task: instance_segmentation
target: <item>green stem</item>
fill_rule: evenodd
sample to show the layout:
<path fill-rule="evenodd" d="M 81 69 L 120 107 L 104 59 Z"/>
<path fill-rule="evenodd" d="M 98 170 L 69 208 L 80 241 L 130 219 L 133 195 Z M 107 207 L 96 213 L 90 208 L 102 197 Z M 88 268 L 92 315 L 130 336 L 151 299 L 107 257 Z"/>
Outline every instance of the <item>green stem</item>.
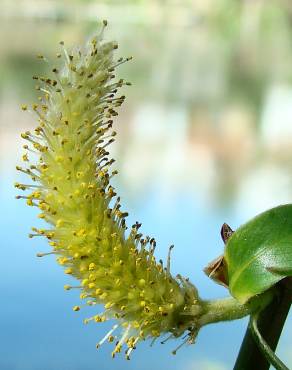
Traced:
<path fill-rule="evenodd" d="M 223 321 L 229 321 L 239 319 L 258 311 L 264 308 L 271 300 L 273 296 L 271 292 L 268 292 L 264 294 L 255 298 L 249 302 L 245 304 L 241 304 L 235 299 L 231 297 L 216 300 L 204 301 L 203 304 L 203 308 L 204 312 L 198 320 L 199 327 L 212 323 Z"/>
<path fill-rule="evenodd" d="M 250 325 L 252 332 L 252 333 L 257 344 L 261 350 L 263 354 L 270 364 L 274 366 L 276 370 L 290 370 L 285 365 L 276 355 L 271 349 L 267 343 L 262 337 L 258 329 L 257 323 L 258 315 L 256 314 L 251 316 Z"/>
<path fill-rule="evenodd" d="M 259 313 L 257 322 L 258 330 L 265 339 L 265 341 L 272 351 L 275 351 L 279 339 L 287 316 L 291 305 L 292 289 L 291 278 L 286 278 L 275 287 L 276 294 L 270 304 L 261 311 Z M 251 326 L 252 322 L 251 321 L 247 329 L 238 357 L 234 366 L 233 370 L 241 370 L 252 369 L 256 363 L 257 370 L 268 370 L 270 366 L 270 362 L 265 358 L 254 339 L 253 330 Z"/>
<path fill-rule="evenodd" d="M 203 306 L 204 311 L 203 315 L 199 319 L 199 325 L 200 327 L 208 324 L 223 321 L 229 321 L 239 319 L 248 315 L 251 313 L 251 309 L 249 306 L 240 304 L 238 301 L 231 297 L 220 299 L 215 300 L 204 301 Z"/>

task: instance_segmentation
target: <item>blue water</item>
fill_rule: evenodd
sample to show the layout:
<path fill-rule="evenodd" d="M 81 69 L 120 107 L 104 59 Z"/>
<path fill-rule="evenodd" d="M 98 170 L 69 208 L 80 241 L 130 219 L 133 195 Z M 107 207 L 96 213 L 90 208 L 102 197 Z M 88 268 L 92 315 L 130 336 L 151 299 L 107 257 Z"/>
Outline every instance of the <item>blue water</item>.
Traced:
<path fill-rule="evenodd" d="M 247 320 L 212 325 L 203 329 L 199 334 L 196 344 L 181 349 L 176 356 L 171 355 L 170 351 L 178 345 L 180 341 L 173 341 L 163 345 L 158 342 L 151 348 L 148 342 L 139 344 L 130 361 L 126 361 L 123 355 L 117 357 L 113 360 L 110 355 L 112 348 L 112 344 L 107 344 L 97 351 L 95 345 L 108 329 L 109 325 L 93 324 L 84 326 L 82 319 L 95 313 L 97 308 L 86 308 L 78 312 L 72 312 L 72 306 L 80 303 L 78 291 L 65 292 L 62 286 L 70 281 L 51 256 L 40 259 L 35 257 L 36 252 L 48 250 L 46 241 L 41 239 L 28 239 L 27 235 L 31 227 L 37 223 L 35 210 L 27 206 L 20 200 L 13 199 L 16 193 L 12 186 L 13 174 L 2 179 L 0 186 L 1 226 L 0 290 L 1 294 L 0 317 L 0 370 L 90 370 L 133 369 L 137 370 L 160 369 L 209 370 L 231 369 L 235 359 L 245 330 Z M 143 231 L 156 237 L 158 241 L 157 256 L 165 259 L 169 244 L 175 244 L 172 259 L 172 272 L 188 276 L 197 286 L 203 298 L 215 298 L 227 295 L 226 290 L 210 281 L 202 272 L 202 268 L 222 251 L 223 246 L 219 232 L 222 222 L 227 221 L 236 227 L 241 220 L 234 218 L 231 211 L 207 209 L 198 201 L 183 195 L 161 202 L 159 189 L 152 189 L 138 205 L 127 206 L 124 200 L 124 208 L 130 211 L 130 222 L 137 220 L 143 221 Z M 287 334 L 285 338 L 286 348 L 289 342 Z"/>

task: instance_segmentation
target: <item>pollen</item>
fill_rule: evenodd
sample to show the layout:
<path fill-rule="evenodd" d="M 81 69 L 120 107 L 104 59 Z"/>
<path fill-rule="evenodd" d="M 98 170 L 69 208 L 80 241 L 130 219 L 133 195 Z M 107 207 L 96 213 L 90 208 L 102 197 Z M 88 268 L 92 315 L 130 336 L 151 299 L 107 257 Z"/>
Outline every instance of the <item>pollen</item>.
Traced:
<path fill-rule="evenodd" d="M 96 264 L 92 262 L 91 264 L 90 262 L 88 269 L 89 271 L 93 271 L 96 267 Z"/>

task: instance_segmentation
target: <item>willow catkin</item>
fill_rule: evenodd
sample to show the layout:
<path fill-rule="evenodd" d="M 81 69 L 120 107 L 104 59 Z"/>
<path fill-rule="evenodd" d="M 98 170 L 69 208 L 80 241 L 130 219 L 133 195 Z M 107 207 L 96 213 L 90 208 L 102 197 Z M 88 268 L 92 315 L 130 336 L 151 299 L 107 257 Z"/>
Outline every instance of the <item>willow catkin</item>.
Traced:
<path fill-rule="evenodd" d="M 125 97 L 117 95 L 120 87 L 129 84 L 123 80 L 115 80 L 114 70 L 124 59 L 114 60 L 114 51 L 117 47 L 116 43 L 102 41 L 105 22 L 101 32 L 91 40 L 83 50 L 76 50 L 69 54 L 63 46 L 63 55 L 59 54 L 62 66 L 51 69 L 55 78 L 33 77 L 41 84 L 36 88 L 41 91 L 40 103 L 32 105 L 32 110 L 38 115 L 38 124 L 33 133 L 27 131 L 21 135 L 28 142 L 24 147 L 26 151 L 22 158 L 27 167 L 17 167 L 17 169 L 29 175 L 32 181 L 31 185 L 16 183 L 18 189 L 31 191 L 26 195 L 17 198 L 26 198 L 27 205 L 39 207 L 40 213 L 38 217 L 45 220 L 50 226 L 46 229 L 34 228 L 30 237 L 40 235 L 47 238 L 52 249 L 50 253 L 42 253 L 38 255 L 55 254 L 65 273 L 74 276 L 81 283 L 77 286 L 81 291 L 80 298 L 86 300 L 87 304 L 104 304 L 104 312 L 93 316 L 85 321 L 102 322 L 113 318 L 117 322 L 106 336 L 99 342 L 98 346 L 106 340 L 113 341 L 117 332 L 118 341 L 113 351 L 113 356 L 121 350 L 123 344 L 127 345 L 127 358 L 140 339 L 155 338 L 167 333 L 172 337 L 177 337 L 188 331 L 187 341 L 192 341 L 198 329 L 194 320 L 193 312 L 200 313 L 201 307 L 196 288 L 185 279 L 179 276 L 175 278 L 171 275 L 168 262 L 166 268 L 154 258 L 155 240 L 139 233 L 140 223 L 135 223 L 128 231 L 125 220 L 128 214 L 121 210 L 120 200 L 111 184 L 111 179 L 118 171 L 111 171 L 111 166 L 114 160 L 110 159 L 108 149 L 116 134 L 113 130 L 113 117 L 117 115 L 116 109 L 123 103 Z M 31 163 L 30 156 L 37 159 L 36 163 Z M 66 290 L 73 289 L 70 285 L 65 285 Z M 78 311 L 81 306 L 75 306 L 73 310 Z M 24 104 L 23 110 L 30 109 Z"/>

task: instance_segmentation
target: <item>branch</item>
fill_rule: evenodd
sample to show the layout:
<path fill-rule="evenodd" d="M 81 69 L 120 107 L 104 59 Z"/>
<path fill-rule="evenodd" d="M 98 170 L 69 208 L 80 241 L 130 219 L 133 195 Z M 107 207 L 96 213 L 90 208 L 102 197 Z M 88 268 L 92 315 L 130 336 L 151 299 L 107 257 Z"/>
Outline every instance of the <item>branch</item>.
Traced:
<path fill-rule="evenodd" d="M 273 352 L 275 351 L 287 316 L 291 305 L 292 297 L 292 282 L 291 278 L 286 278 L 277 285 L 277 294 L 271 303 L 263 310 L 258 314 L 258 329 L 265 341 Z M 269 362 L 265 357 L 256 343 L 253 336 L 251 324 L 252 318 L 249 324 L 234 367 L 233 370 L 242 370 L 251 369 L 256 364 L 257 370 L 268 370 L 270 366 Z"/>

